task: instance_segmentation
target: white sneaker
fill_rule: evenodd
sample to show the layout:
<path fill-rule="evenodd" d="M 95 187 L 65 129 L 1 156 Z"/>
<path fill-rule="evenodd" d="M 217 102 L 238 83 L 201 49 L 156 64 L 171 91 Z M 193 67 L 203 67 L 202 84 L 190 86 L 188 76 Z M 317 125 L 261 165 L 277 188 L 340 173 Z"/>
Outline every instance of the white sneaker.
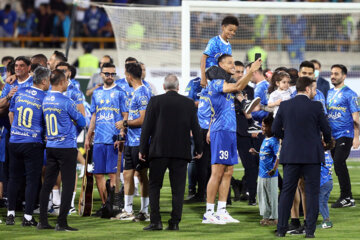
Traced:
<path fill-rule="evenodd" d="M 48 210 L 48 212 L 50 215 L 57 216 L 59 215 L 60 206 L 53 204 L 50 210 Z"/>
<path fill-rule="evenodd" d="M 230 215 L 226 210 L 224 210 L 220 213 L 216 213 L 216 214 L 219 218 L 221 220 L 227 223 L 240 223 L 240 221 L 236 219 L 235 219 L 232 217 Z"/>
<path fill-rule="evenodd" d="M 75 208 L 76 207 L 71 207 L 69 211 L 68 215 L 70 215 L 77 212 Z"/>
<path fill-rule="evenodd" d="M 124 211 L 120 213 L 115 216 L 116 217 L 111 218 L 111 220 L 128 220 L 132 221 L 135 217 L 134 213 L 132 212 L 129 213 L 125 211 Z"/>
<path fill-rule="evenodd" d="M 226 222 L 222 220 L 217 216 L 216 217 L 215 213 L 205 213 L 203 216 L 203 218 L 202 223 L 205 224 L 217 224 L 222 225 L 226 224 Z"/>

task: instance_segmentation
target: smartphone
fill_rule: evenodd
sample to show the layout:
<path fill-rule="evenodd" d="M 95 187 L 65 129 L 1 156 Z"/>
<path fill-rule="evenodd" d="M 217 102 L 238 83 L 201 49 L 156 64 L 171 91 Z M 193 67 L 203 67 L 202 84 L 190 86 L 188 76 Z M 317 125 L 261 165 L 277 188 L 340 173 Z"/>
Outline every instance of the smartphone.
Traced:
<path fill-rule="evenodd" d="M 261 53 L 255 53 L 255 61 L 257 61 L 260 57 L 261 59 Z"/>

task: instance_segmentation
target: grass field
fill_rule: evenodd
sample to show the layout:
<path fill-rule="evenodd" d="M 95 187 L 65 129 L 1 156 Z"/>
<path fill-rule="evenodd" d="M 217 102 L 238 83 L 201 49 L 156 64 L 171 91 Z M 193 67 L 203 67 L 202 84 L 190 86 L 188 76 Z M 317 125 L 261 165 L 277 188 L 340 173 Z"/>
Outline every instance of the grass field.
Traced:
<path fill-rule="evenodd" d="M 225 240 L 232 239 L 248 239 L 252 240 L 271 239 L 275 239 L 274 232 L 275 227 L 261 227 L 259 224 L 260 217 L 258 211 L 258 206 L 248 206 L 246 202 L 233 202 L 232 206 L 228 206 L 228 210 L 233 217 L 242 221 L 238 224 L 229 224 L 222 226 L 201 224 L 202 215 L 205 209 L 205 204 L 185 204 L 183 211 L 183 218 L 180 224 L 180 231 L 176 232 L 165 231 L 148 232 L 141 229 L 149 223 L 136 223 L 124 221 L 114 221 L 92 217 L 81 217 L 74 215 L 68 217 L 69 226 L 79 228 L 79 232 L 56 232 L 52 230 L 46 230 L 40 231 L 35 228 L 27 228 L 21 227 L 21 223 L 22 213 L 17 213 L 16 222 L 15 226 L 6 226 L 3 217 L 3 222 L 0 226 L 0 239 L 99 239 L 204 239 L 202 240 L 215 239 Z M 321 239 L 360 239 L 360 173 L 360 160 L 351 159 L 348 164 L 351 177 L 354 197 L 358 204 L 355 208 L 335 209 L 330 209 L 330 217 L 334 225 L 333 229 L 321 229 L 316 231 L 316 238 Z M 161 192 L 161 207 L 162 219 L 165 229 L 171 209 L 171 194 L 167 175 L 165 178 L 164 186 Z M 330 203 L 335 202 L 339 194 L 339 187 L 336 176 L 334 176 L 334 188 L 330 199 Z M 238 179 L 244 174 L 241 165 L 238 165 L 234 175 Z M 96 190 L 94 191 L 95 209 L 99 209 L 100 201 Z M 140 198 L 135 198 L 135 210 L 140 209 Z M 288 238 L 295 239 L 301 239 L 305 236 L 291 236 L 287 235 Z M 55 218 L 50 216 L 49 221 L 51 225 L 55 225 Z M 0 209 L 0 215 L 6 216 L 6 209 Z M 319 221 L 323 219 L 320 215 Z M 37 220 L 39 216 L 35 216 Z"/>

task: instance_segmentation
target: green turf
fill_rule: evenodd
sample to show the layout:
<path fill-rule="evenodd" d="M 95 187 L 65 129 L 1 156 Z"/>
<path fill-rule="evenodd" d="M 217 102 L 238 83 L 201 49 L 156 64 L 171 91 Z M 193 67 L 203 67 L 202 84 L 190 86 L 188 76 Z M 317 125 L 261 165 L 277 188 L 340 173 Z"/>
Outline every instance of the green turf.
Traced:
<path fill-rule="evenodd" d="M 259 224 L 260 217 L 258 211 L 258 206 L 249 206 L 244 202 L 233 202 L 233 206 L 228 206 L 228 210 L 233 217 L 242 221 L 238 224 L 229 224 L 222 226 L 201 224 L 202 215 L 205 209 L 205 204 L 185 204 L 183 211 L 183 218 L 180 224 L 180 232 L 174 232 L 165 231 L 149 232 L 141 230 L 148 223 L 136 223 L 125 221 L 114 221 L 92 217 L 80 217 L 76 215 L 68 217 L 69 226 L 79 228 L 79 232 L 56 232 L 52 230 L 46 230 L 40 231 L 33 228 L 25 228 L 20 226 L 22 213 L 17 213 L 16 222 L 15 226 L 5 226 L 3 217 L 3 222 L 0 226 L 0 239 L 98 239 L 194 239 L 198 240 L 219 239 L 223 240 L 234 239 L 248 239 L 252 240 L 269 239 L 275 239 L 274 234 L 275 227 L 261 227 Z M 352 182 L 354 198 L 357 200 L 357 207 L 353 208 L 337 209 L 330 209 L 330 217 L 334 225 L 333 229 L 321 229 L 316 231 L 316 238 L 321 239 L 360 239 L 360 176 L 358 173 L 360 169 L 360 161 L 351 160 L 348 164 Z M 163 223 L 165 228 L 171 209 L 170 190 L 168 176 L 166 174 L 164 186 L 161 192 L 161 211 Z M 330 203 L 334 202 L 339 195 L 339 188 L 336 177 L 334 177 L 335 182 L 333 191 L 331 195 Z M 239 164 L 234 174 L 237 179 L 244 174 Z M 95 192 L 95 209 L 98 209 L 100 203 L 96 189 Z M 140 205 L 140 198 L 135 198 L 135 210 L 139 209 Z M 303 239 L 305 236 L 290 236 L 287 238 L 296 239 Z M 55 217 L 50 217 L 49 222 L 55 226 Z M 5 209 L 0 209 L 0 214 L 4 217 L 6 213 Z M 321 215 L 318 220 L 322 220 Z"/>

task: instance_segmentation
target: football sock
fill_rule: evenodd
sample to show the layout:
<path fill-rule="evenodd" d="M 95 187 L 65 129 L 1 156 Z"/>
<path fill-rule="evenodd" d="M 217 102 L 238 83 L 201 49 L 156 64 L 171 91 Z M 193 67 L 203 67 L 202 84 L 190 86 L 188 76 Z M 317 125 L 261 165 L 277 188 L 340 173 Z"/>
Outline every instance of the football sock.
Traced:
<path fill-rule="evenodd" d="M 125 201 L 125 205 L 124 208 L 127 213 L 131 213 L 133 210 L 133 195 L 125 195 L 124 197 Z"/>

